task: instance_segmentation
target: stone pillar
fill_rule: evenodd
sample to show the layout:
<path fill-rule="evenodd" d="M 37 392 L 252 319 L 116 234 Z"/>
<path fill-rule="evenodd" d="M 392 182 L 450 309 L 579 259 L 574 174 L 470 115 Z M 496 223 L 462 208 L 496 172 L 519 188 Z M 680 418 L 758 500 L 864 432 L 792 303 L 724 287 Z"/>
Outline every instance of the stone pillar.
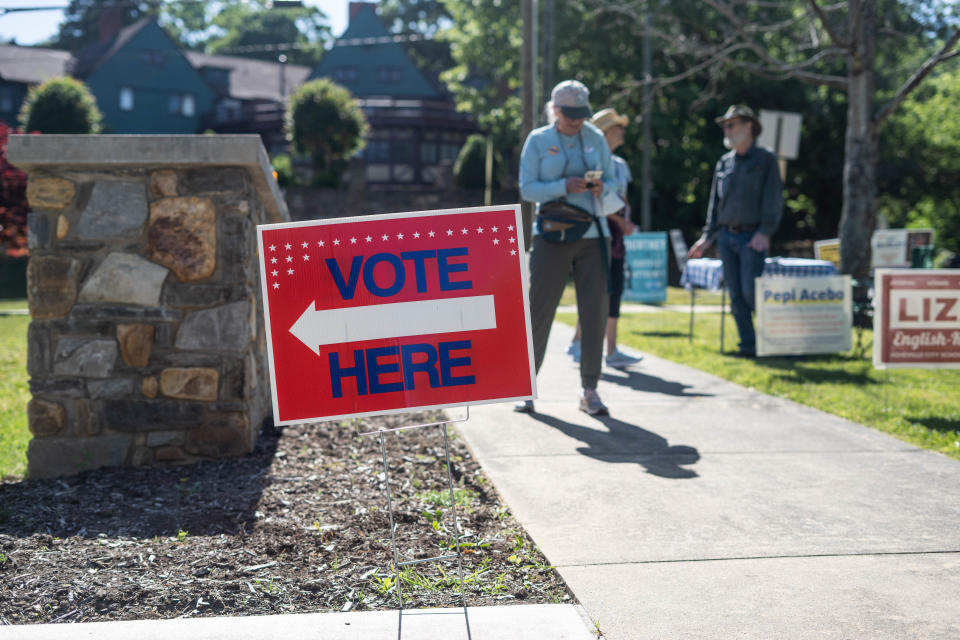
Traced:
<path fill-rule="evenodd" d="M 9 159 L 28 174 L 29 221 L 28 301 L 32 319 L 28 333 L 28 368 L 32 397 L 27 410 L 32 439 L 28 451 L 29 477 L 67 475 L 95 467 L 193 461 L 250 452 L 264 418 L 271 414 L 255 225 L 290 220 L 258 136 L 110 136 L 42 135 L 9 137 Z"/>

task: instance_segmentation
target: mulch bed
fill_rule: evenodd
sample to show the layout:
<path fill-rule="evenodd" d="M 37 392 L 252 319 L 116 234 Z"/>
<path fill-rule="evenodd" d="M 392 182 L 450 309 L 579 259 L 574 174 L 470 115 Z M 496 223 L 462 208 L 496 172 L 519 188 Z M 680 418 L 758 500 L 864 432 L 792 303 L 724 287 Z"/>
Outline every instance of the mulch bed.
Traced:
<path fill-rule="evenodd" d="M 389 524 L 379 438 L 357 433 L 438 419 L 435 413 L 265 429 L 254 452 L 246 457 L 188 465 L 98 470 L 59 479 L 0 482 L 0 624 L 59 623 L 200 616 L 251 615 L 397 608 Z M 450 428 L 450 443 L 468 606 L 572 601 L 564 584 L 511 515 L 463 443 Z M 400 561 L 450 554 L 455 546 L 442 432 L 436 427 L 388 433 L 386 442 Z M 460 606 L 458 562 L 417 563 L 403 568 L 400 582 L 405 608 Z"/>

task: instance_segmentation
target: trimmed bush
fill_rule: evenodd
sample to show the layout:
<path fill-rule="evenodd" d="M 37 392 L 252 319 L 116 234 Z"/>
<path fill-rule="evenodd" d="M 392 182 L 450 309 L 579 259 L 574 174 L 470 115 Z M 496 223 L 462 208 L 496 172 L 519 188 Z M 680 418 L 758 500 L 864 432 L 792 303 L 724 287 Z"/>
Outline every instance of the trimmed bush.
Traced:
<path fill-rule="evenodd" d="M 337 186 L 352 157 L 362 150 L 369 127 L 365 117 L 351 93 L 343 87 L 327 79 L 318 79 L 303 85 L 291 96 L 286 114 L 286 126 L 287 136 L 297 152 L 309 155 L 313 165 L 315 185 Z"/>
<path fill-rule="evenodd" d="M 90 91 L 84 84 L 73 78 L 58 76 L 30 89 L 19 114 L 19 121 L 22 129 L 26 132 L 36 132 L 52 134 L 96 134 L 102 131 L 102 116 Z"/>

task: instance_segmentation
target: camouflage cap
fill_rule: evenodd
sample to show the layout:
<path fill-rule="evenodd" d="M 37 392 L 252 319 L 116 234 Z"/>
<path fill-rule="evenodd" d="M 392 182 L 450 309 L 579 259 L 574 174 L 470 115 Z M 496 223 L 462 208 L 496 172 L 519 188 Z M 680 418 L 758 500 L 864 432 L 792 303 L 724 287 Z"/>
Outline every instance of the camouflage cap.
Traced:
<path fill-rule="evenodd" d="M 752 109 L 745 105 L 731 105 L 723 115 L 714 120 L 718 125 L 722 125 L 725 121 L 736 118 L 743 118 L 752 121 L 755 125 L 757 135 L 759 135 L 762 127 L 760 122 Z"/>

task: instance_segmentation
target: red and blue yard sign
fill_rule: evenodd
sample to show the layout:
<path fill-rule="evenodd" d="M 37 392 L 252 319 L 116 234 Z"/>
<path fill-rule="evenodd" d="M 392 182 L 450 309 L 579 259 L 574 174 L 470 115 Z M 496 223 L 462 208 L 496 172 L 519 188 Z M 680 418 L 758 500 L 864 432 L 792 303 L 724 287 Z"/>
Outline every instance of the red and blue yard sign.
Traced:
<path fill-rule="evenodd" d="M 510 206 L 366 216 L 258 226 L 258 237 L 275 423 L 279 424 L 526 399 L 535 396 L 535 380 L 519 206 Z"/>

